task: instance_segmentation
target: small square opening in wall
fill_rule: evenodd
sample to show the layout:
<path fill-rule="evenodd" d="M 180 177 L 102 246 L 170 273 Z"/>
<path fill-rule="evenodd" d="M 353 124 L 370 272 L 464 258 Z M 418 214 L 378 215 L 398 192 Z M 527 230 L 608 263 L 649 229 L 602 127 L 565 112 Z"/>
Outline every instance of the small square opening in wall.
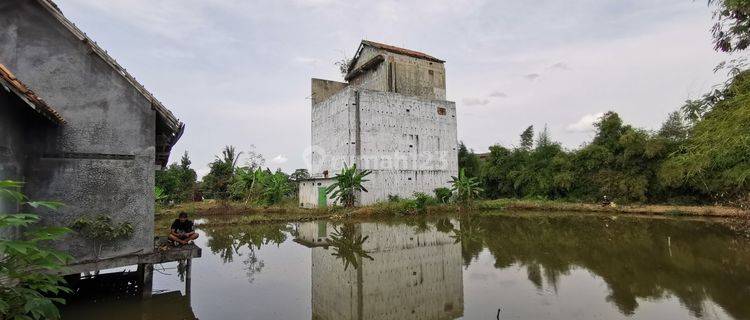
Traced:
<path fill-rule="evenodd" d="M 406 109 L 407 114 L 409 111 L 410 113 L 410 109 Z"/>
<path fill-rule="evenodd" d="M 437 110 L 438 115 L 446 115 L 446 108 L 442 107 L 438 107 Z"/>

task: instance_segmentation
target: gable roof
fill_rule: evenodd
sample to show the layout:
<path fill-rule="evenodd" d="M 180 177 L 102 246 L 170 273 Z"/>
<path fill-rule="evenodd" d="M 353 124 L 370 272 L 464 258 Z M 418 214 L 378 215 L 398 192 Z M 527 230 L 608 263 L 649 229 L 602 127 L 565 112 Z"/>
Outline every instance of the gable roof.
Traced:
<path fill-rule="evenodd" d="M 362 40 L 356 52 L 349 65 L 349 70 L 351 70 L 356 63 L 360 56 L 362 50 L 364 46 L 368 46 L 383 50 L 394 53 L 408 56 L 416 58 L 440 63 L 444 63 L 445 61 L 432 56 L 421 52 L 403 48 L 381 43 L 367 40 Z"/>
<path fill-rule="evenodd" d="M 57 125 L 65 124 L 66 122 L 59 113 L 49 106 L 26 85 L 18 79 L 15 76 L 9 69 L 2 64 L 0 64 L 0 86 L 13 93 L 26 103 L 29 107 Z"/>
<path fill-rule="evenodd" d="M 140 93 L 150 102 L 152 108 L 156 111 L 158 120 L 162 122 L 172 133 L 177 133 L 184 125 L 159 101 L 142 85 L 110 56 L 107 52 L 100 47 L 83 32 L 64 16 L 58 6 L 51 0 L 37 0 L 42 6 L 68 30 L 91 49 L 92 53 L 97 55 L 101 58 L 113 69 L 122 76 Z"/>

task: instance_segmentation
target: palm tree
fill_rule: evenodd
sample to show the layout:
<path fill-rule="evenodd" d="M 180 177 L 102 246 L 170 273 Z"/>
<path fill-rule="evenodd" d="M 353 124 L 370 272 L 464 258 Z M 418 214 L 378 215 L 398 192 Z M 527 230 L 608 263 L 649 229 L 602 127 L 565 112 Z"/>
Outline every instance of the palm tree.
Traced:
<path fill-rule="evenodd" d="M 346 207 L 353 207 L 356 199 L 356 193 L 360 191 L 368 192 L 363 183 L 370 180 L 363 179 L 373 171 L 365 170 L 358 171 L 355 163 L 351 168 L 344 164 L 344 168 L 334 177 L 335 182 L 326 189 L 326 195 L 330 195 L 333 199 Z"/>
<path fill-rule="evenodd" d="M 236 167 L 237 162 L 242 154 L 244 152 L 237 152 L 235 147 L 230 145 L 227 145 L 222 152 L 222 159 L 219 159 L 222 161 L 226 164 L 230 166 L 232 173 Z"/>
<path fill-rule="evenodd" d="M 480 182 L 475 178 L 471 177 L 467 177 L 465 174 L 464 169 L 461 169 L 459 173 L 458 177 L 454 176 L 452 177 L 452 181 L 448 181 L 451 183 L 451 191 L 454 192 L 457 202 L 464 205 L 467 205 L 472 203 L 474 199 L 478 198 L 483 190 L 480 186 Z"/>

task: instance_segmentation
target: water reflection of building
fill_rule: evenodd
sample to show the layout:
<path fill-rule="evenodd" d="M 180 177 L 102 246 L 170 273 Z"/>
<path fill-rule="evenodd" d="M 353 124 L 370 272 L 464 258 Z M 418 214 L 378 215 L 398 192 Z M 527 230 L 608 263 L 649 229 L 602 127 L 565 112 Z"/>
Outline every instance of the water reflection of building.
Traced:
<path fill-rule="evenodd" d="M 154 291 L 152 287 L 140 288 L 143 270 L 133 271 L 124 271 L 91 275 L 83 277 L 70 284 L 76 293 L 73 297 L 69 298 L 66 305 L 62 309 L 62 319 L 106 319 L 110 320 L 127 319 L 193 320 L 198 320 L 191 306 L 191 265 L 183 261 L 178 261 L 176 269 L 181 281 L 185 283 L 184 295 L 181 290 L 165 291 Z M 147 295 L 149 299 L 141 299 Z"/>
<path fill-rule="evenodd" d="M 415 232 L 414 226 L 365 223 L 356 225 L 356 234 L 368 238 L 361 246 L 372 259 L 361 259 L 357 267 L 350 265 L 346 268 L 343 262 L 333 254 L 331 236 L 335 229 L 331 224 L 324 222 L 311 222 L 298 225 L 297 242 L 312 248 L 312 319 L 454 319 L 463 316 L 463 290 L 461 248 L 448 233 L 439 232 L 433 228 L 423 232 Z"/>

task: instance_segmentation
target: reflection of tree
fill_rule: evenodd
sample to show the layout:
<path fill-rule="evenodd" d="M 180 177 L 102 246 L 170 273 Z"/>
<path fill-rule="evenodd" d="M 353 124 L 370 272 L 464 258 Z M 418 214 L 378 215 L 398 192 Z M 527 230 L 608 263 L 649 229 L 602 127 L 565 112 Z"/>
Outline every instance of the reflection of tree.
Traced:
<path fill-rule="evenodd" d="M 496 259 L 495 266 L 503 269 L 514 264 L 526 267 L 528 278 L 536 287 L 542 288 L 544 278 L 547 284 L 556 288 L 560 278 L 576 266 L 585 268 L 601 277 L 608 285 L 610 292 L 606 300 L 613 303 L 624 315 L 632 315 L 638 307 L 638 298 L 657 299 L 673 295 L 696 316 L 702 316 L 705 301 L 710 299 L 721 306 L 731 315 L 737 318 L 750 318 L 750 292 L 746 289 L 750 281 L 750 242 L 735 237 L 727 228 L 717 223 L 651 219 L 566 216 L 540 216 L 533 217 L 505 216 L 503 217 L 461 219 L 461 231 L 456 233 L 456 239 L 471 242 L 462 246 L 465 261 L 474 253 L 477 242 L 483 243 Z M 472 231 L 473 225 L 480 223 L 482 227 Z"/>
<path fill-rule="evenodd" d="M 264 261 L 259 259 L 256 251 L 251 249 L 247 257 L 243 262 L 245 266 L 246 274 L 249 282 L 252 283 L 255 278 L 255 274 L 260 273 L 265 265 Z"/>
<path fill-rule="evenodd" d="M 415 233 L 418 234 L 424 233 L 430 231 L 431 228 L 426 219 L 420 219 L 416 221 L 415 228 Z"/>
<path fill-rule="evenodd" d="M 477 258 L 483 247 L 482 228 L 479 220 L 468 215 L 462 215 L 459 221 L 459 228 L 452 228 L 453 235 L 451 237 L 455 239 L 456 243 L 460 243 L 461 247 L 461 252 L 466 268 L 470 264 L 473 259 Z"/>
<path fill-rule="evenodd" d="M 334 230 L 329 237 L 328 244 L 334 249 L 332 255 L 342 260 L 344 264 L 344 270 L 346 270 L 350 264 L 356 269 L 358 268 L 363 258 L 374 260 L 363 247 L 364 242 L 368 239 L 368 236 L 363 236 L 359 233 L 356 225 L 352 224 L 345 224 L 339 227 L 334 227 Z"/>
<path fill-rule="evenodd" d="M 436 230 L 443 233 L 449 233 L 453 231 L 454 226 L 451 222 L 449 218 L 439 218 L 435 223 Z"/>
<path fill-rule="evenodd" d="M 252 283 L 256 274 L 262 271 L 265 262 L 258 257 L 257 252 L 263 245 L 274 244 L 278 246 L 286 240 L 292 228 L 285 224 L 258 224 L 256 225 L 248 225 L 217 227 L 202 227 L 208 237 L 207 243 L 212 252 L 219 255 L 222 259 L 224 263 L 232 262 L 235 256 L 240 256 L 247 255 L 243 262 L 246 269 L 248 280 Z"/>

